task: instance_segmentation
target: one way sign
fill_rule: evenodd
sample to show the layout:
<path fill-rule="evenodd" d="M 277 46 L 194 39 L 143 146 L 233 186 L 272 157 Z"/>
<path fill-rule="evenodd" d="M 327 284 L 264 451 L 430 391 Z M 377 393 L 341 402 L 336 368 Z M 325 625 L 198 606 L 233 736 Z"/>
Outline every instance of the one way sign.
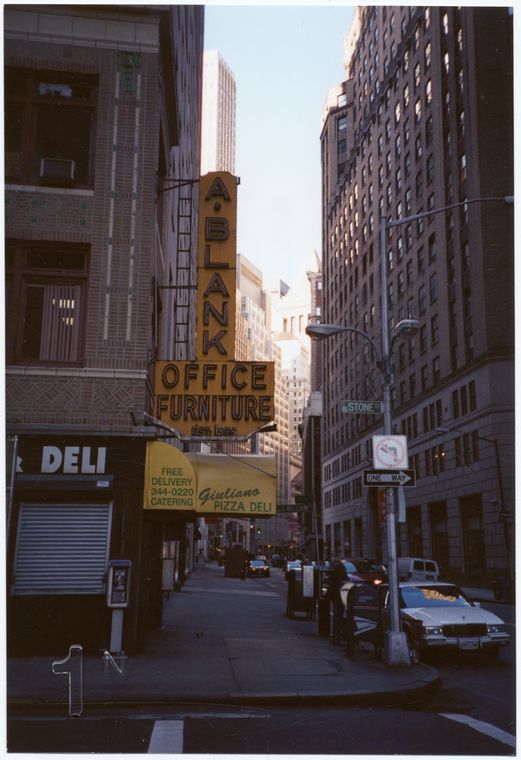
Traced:
<path fill-rule="evenodd" d="M 415 476 L 415 470 L 411 469 L 391 470 L 373 469 L 371 470 L 364 470 L 364 486 L 383 486 L 387 487 L 414 486 L 416 481 Z"/>

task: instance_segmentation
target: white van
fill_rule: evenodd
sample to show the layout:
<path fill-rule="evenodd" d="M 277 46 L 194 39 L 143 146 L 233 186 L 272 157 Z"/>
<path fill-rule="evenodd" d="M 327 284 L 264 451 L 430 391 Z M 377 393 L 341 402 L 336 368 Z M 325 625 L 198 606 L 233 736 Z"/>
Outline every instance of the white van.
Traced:
<path fill-rule="evenodd" d="M 439 567 L 436 561 L 428 559 L 405 557 L 399 557 L 397 561 L 398 563 L 398 577 L 399 581 L 438 581 L 440 572 Z"/>

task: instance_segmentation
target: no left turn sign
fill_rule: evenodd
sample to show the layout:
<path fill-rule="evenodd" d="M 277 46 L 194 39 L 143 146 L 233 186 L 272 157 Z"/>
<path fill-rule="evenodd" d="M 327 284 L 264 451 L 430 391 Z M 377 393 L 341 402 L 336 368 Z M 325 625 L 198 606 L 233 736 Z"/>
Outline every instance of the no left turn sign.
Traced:
<path fill-rule="evenodd" d="M 406 436 L 388 435 L 372 436 L 373 450 L 373 465 L 375 469 L 399 469 L 408 467 L 408 463 L 407 440 Z"/>

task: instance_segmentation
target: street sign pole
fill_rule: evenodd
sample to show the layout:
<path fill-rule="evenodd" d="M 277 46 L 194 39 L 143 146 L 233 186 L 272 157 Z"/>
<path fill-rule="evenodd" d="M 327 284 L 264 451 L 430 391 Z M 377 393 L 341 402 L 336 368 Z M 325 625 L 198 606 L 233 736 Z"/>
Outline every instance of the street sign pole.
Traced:
<path fill-rule="evenodd" d="M 390 627 L 386 632 L 384 648 L 384 660 L 387 665 L 394 666 L 406 665 L 410 664 L 410 659 L 406 635 L 401 629 L 399 602 L 398 570 L 396 546 L 396 529 L 394 495 L 393 488 L 386 487 L 387 537 L 387 560 L 390 618 Z M 381 326 L 383 378 L 384 435 L 392 435 L 391 387 L 393 382 L 393 375 L 390 351 L 389 308 L 388 299 L 388 275 L 386 250 L 387 246 L 387 217 L 382 215 L 380 222 L 379 251 L 381 274 Z"/>

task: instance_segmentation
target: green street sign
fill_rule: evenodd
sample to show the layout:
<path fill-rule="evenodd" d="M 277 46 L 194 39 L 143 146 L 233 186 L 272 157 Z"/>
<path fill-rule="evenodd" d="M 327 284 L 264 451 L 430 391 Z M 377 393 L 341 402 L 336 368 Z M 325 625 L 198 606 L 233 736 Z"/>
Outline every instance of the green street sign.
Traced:
<path fill-rule="evenodd" d="M 312 504 L 307 504 L 301 503 L 299 504 L 277 504 L 277 512 L 278 514 L 298 512 L 298 513 L 303 512 L 312 511 Z"/>
<path fill-rule="evenodd" d="M 344 413 L 354 413 L 377 414 L 383 414 L 383 403 L 379 401 L 346 400 L 342 400 L 341 403 L 341 411 Z"/>

